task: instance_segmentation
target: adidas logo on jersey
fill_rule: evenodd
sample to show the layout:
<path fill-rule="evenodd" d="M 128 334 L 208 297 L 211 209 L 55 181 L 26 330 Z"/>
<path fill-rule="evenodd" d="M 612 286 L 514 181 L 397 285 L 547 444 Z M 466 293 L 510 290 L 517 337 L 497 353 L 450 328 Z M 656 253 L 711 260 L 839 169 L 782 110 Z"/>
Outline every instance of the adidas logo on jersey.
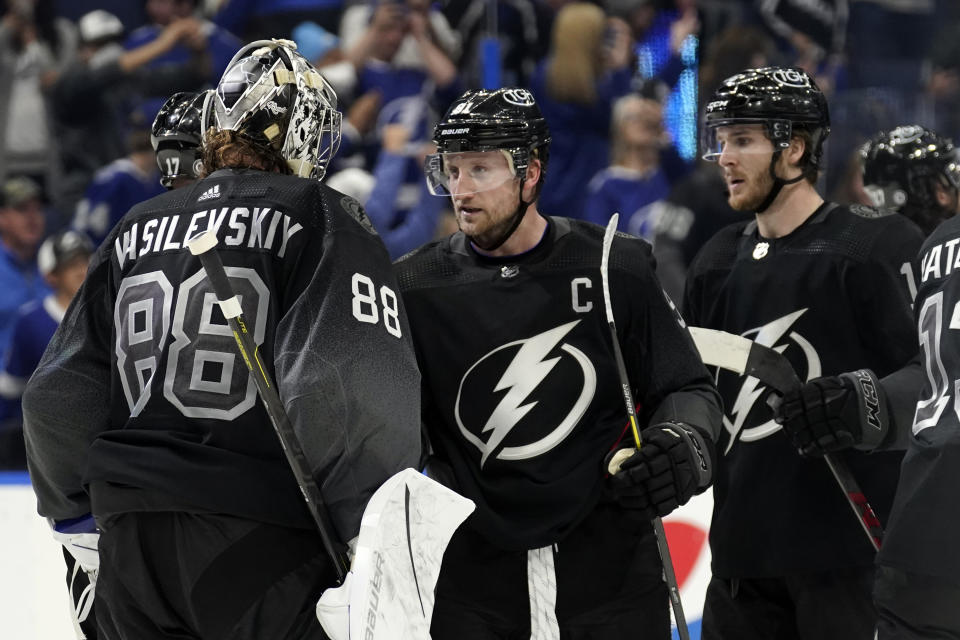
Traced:
<path fill-rule="evenodd" d="M 208 189 L 198 197 L 197 202 L 200 202 L 213 199 L 219 198 L 221 194 L 220 193 L 219 185 L 214 185 Z"/>

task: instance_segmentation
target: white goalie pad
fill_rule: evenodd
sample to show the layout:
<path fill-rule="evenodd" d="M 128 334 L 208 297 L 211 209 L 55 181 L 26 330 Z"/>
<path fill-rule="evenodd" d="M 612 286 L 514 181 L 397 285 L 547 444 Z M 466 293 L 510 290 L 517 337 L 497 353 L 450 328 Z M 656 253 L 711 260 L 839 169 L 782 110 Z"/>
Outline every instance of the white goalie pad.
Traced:
<path fill-rule="evenodd" d="M 326 633 L 334 640 L 366 639 L 375 640 L 428 640 L 434 604 L 434 594 L 444 552 L 454 532 L 475 508 L 474 503 L 412 469 L 405 469 L 390 478 L 374 493 L 363 514 L 356 552 L 350 571 L 342 585 L 325 591 L 316 605 L 317 616 Z"/>

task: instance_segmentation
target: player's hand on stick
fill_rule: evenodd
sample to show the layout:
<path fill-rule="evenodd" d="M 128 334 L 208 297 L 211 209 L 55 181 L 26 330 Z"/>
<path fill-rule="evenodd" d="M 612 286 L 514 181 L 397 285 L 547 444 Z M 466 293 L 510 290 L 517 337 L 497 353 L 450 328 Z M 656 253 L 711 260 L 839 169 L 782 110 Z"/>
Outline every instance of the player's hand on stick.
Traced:
<path fill-rule="evenodd" d="M 657 516 L 665 516 L 710 485 L 716 461 L 716 454 L 713 442 L 696 428 L 682 423 L 663 423 L 648 427 L 642 433 L 642 446 L 638 449 L 623 449 L 610 453 L 605 460 L 605 467 L 612 474 L 607 482 L 609 491 L 622 506 L 634 512 L 642 519 L 651 519 Z"/>
<path fill-rule="evenodd" d="M 775 418 L 803 456 L 814 457 L 853 447 L 863 450 L 873 450 L 884 440 L 889 429 L 889 415 L 885 397 L 876 377 L 871 370 L 863 369 L 838 376 L 816 378 L 785 394 L 775 411 Z"/>

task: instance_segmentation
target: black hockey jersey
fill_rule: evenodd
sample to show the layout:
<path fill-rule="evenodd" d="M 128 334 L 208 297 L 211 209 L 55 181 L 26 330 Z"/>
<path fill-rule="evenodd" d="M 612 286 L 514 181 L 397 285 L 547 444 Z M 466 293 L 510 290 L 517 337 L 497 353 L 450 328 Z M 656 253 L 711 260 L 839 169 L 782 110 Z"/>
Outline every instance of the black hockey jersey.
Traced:
<path fill-rule="evenodd" d="M 94 515 L 143 510 L 170 510 L 225 513 L 289 526 L 314 527 L 276 436 L 198 259 L 184 245 L 201 230 L 216 230 L 219 252 L 263 361 L 273 378 L 343 541 L 357 535 L 362 510 L 373 491 L 392 473 L 417 464 L 420 455 L 418 376 L 409 330 L 387 253 L 357 202 L 315 181 L 256 171 L 221 170 L 200 182 L 138 204 L 121 221 L 95 255 L 84 284 L 55 335 L 24 395 L 25 428 L 31 472 L 41 514 L 58 519 L 73 517 L 92 510 L 82 485 L 94 485 Z"/>
<path fill-rule="evenodd" d="M 910 442 L 902 465 L 900 480 L 889 524 L 878 562 L 922 575 L 939 577 L 955 584 L 960 583 L 960 560 L 955 551 L 960 535 L 960 519 L 957 508 L 958 476 L 960 464 L 960 333 L 954 333 L 960 326 L 960 218 L 954 217 L 940 224 L 924 244 L 919 254 L 918 278 L 919 282 L 915 308 L 917 327 L 924 366 L 915 372 L 925 380 L 916 407 Z"/>
<path fill-rule="evenodd" d="M 504 259 L 485 258 L 473 250 L 462 232 L 422 248 L 397 262 L 398 277 L 410 318 L 423 380 L 423 420 L 436 454 L 451 463 L 460 492 L 478 504 L 471 524 L 495 546 L 511 549 L 540 548 L 557 542 L 598 504 L 604 479 L 603 458 L 623 438 L 624 447 L 633 444 L 625 430 L 626 416 L 604 306 L 600 269 L 603 229 L 593 224 L 551 217 L 540 245 L 525 254 Z M 686 422 L 717 434 L 720 414 L 717 394 L 689 336 L 655 278 L 648 243 L 620 233 L 613 241 L 609 266 L 613 310 L 629 376 L 640 410 L 640 426 L 672 419 Z"/>
<path fill-rule="evenodd" d="M 755 221 L 734 224 L 720 231 L 699 253 L 688 276 L 683 315 L 691 325 L 719 329 L 747 337 L 784 353 L 803 381 L 867 366 L 881 377 L 904 365 L 918 350 L 911 318 L 911 301 L 914 285 L 911 263 L 923 238 L 918 228 L 901 215 L 885 215 L 857 204 L 849 207 L 826 203 L 794 231 L 778 240 L 761 238 Z M 756 379 L 720 370 L 716 379 L 724 404 L 724 432 L 719 443 L 722 460 L 714 487 L 714 513 L 710 534 L 714 574 L 723 577 L 768 577 L 871 564 L 875 554 L 823 460 L 801 458 L 777 425 L 765 400 L 769 393 Z M 882 522 L 886 522 L 896 485 L 900 453 L 865 454 L 849 451 L 842 453 Z"/>

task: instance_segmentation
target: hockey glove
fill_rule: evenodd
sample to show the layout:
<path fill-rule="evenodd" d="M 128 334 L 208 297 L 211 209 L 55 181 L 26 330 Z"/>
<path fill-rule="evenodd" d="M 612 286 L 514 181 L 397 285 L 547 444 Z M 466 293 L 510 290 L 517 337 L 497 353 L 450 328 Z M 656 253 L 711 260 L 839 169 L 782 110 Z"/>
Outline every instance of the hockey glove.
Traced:
<path fill-rule="evenodd" d="M 886 400 L 875 374 L 867 368 L 837 376 L 816 378 L 785 394 L 775 412 L 775 418 L 803 456 L 813 457 L 853 447 L 868 451 L 873 450 L 884 441 L 889 429 L 889 418 Z"/>
<path fill-rule="evenodd" d="M 99 553 L 98 549 L 99 533 L 92 515 L 89 514 L 80 518 L 51 522 L 53 529 L 53 537 L 64 546 L 67 551 L 75 558 L 85 572 L 95 576 L 99 569 Z"/>
<path fill-rule="evenodd" d="M 665 516 L 710 485 L 716 461 L 715 443 L 694 427 L 680 423 L 663 423 L 648 427 L 642 433 L 642 446 L 621 462 L 618 470 L 608 468 L 612 459 L 620 457 L 616 451 L 608 455 L 604 464 L 613 475 L 607 480 L 609 490 L 620 504 L 640 518 L 648 520 L 658 516 Z"/>
<path fill-rule="evenodd" d="M 76 626 L 84 636 L 90 635 L 95 626 L 94 620 L 91 616 L 99 567 L 99 532 L 92 516 L 88 514 L 80 518 L 56 522 L 51 521 L 54 538 L 63 545 L 68 568 L 68 586 L 73 604 L 72 618 Z"/>

